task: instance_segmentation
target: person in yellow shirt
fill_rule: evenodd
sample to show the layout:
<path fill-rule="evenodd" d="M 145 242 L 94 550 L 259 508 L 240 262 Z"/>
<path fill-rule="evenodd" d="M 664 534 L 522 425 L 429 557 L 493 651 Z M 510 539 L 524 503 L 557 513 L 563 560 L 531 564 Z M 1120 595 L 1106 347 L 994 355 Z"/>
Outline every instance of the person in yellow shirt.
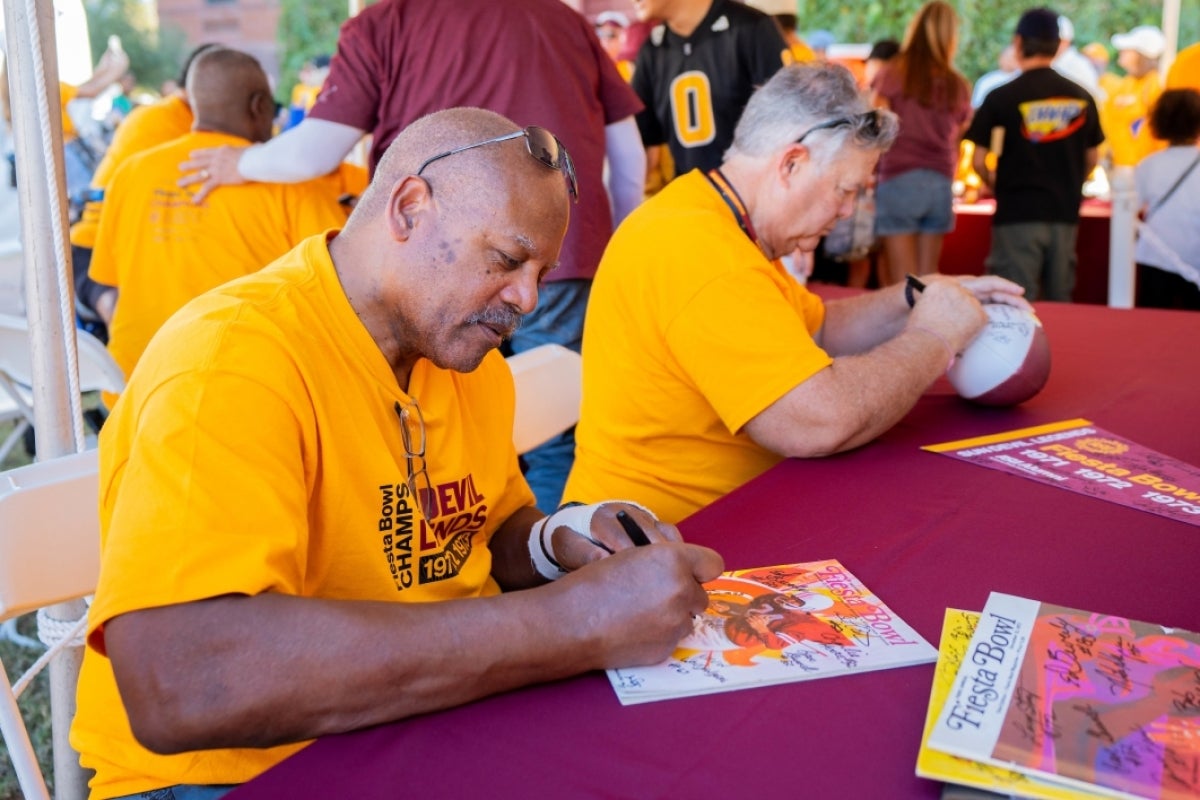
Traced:
<path fill-rule="evenodd" d="M 188 133 L 191 129 L 193 117 L 184 88 L 191 64 L 200 53 L 219 46 L 208 42 L 192 50 L 182 67 L 178 90 L 154 103 L 136 107 L 116 129 L 109 145 L 91 178 L 80 218 L 69 228 L 76 296 L 81 313 L 98 315 L 100 325 L 96 330 L 103 340 L 107 341 L 107 330 L 103 327 L 111 317 L 115 294 L 89 278 L 88 273 L 99 223 L 104 193 L 117 168 L 132 156 Z"/>
<path fill-rule="evenodd" d="M 777 259 L 795 250 L 811 252 L 838 217 L 849 215 L 859 189 L 869 181 L 882 150 L 893 141 L 899 125 L 893 112 L 871 109 L 848 71 L 834 64 L 786 66 L 752 96 L 735 130 L 732 148 L 718 170 L 684 174 L 630 215 L 607 247 L 590 301 L 584 332 L 582 416 L 577 429 L 576 459 L 563 498 L 585 502 L 608 496 L 628 497 L 652 508 L 665 520 L 678 521 L 789 456 L 821 456 L 866 444 L 901 418 L 985 322 L 980 299 L 1027 306 L 1017 285 L 996 277 L 952 278 L 932 275 L 911 309 L 902 285 L 825 304 L 795 281 Z"/>
<path fill-rule="evenodd" d="M 790 0 L 747 0 L 746 4 L 772 16 L 778 24 L 786 42 L 790 58 L 786 63 L 806 63 L 817 59 L 817 54 L 797 33 L 797 23 L 796 4 Z"/>
<path fill-rule="evenodd" d="M 76 100 L 92 99 L 98 96 L 114 83 L 128 70 L 129 58 L 114 37 L 109 46 L 102 55 L 88 80 L 78 86 L 59 82 L 64 154 L 64 168 L 68 201 L 72 207 L 72 215 L 77 214 L 82 205 L 81 196 L 86 189 L 100 158 L 99 147 L 88 143 L 81 136 L 69 111 L 70 104 Z"/>
<path fill-rule="evenodd" d="M 319 55 L 306 61 L 299 71 L 299 79 L 292 90 L 283 130 L 288 130 L 296 126 L 308 115 L 318 96 L 328 75 L 331 58 L 327 55 Z"/>
<path fill-rule="evenodd" d="M 1191 88 L 1200 91 L 1200 41 L 1184 48 L 1178 52 L 1168 71 L 1166 79 L 1166 88 L 1171 89 Z"/>
<path fill-rule="evenodd" d="M 516 687 L 596 669 L 654 663 L 668 655 L 708 602 L 700 581 L 713 580 L 724 566 L 716 552 L 679 541 L 679 532 L 636 506 L 614 502 L 543 514 L 519 470 L 512 440 L 515 398 L 511 373 L 495 349 L 537 302 L 539 281 L 558 261 L 575 181 L 571 162 L 554 135 L 479 109 L 450 109 L 419 119 L 398 134 L 342 231 L 312 236 L 272 265 L 189 302 L 156 336 L 100 435 L 101 572 L 91 612 L 72 740 L 89 770 L 94 800 L 204 784 L 209 798 L 261 772 L 316 737 L 442 709 Z M 655 544 L 636 548 L 615 517 L 625 510 Z"/>
<path fill-rule="evenodd" d="M 296 184 L 247 184 L 195 205 L 189 190 L 178 187 L 179 165 L 195 149 L 227 144 L 240 145 L 269 139 L 274 112 L 267 76 L 253 56 L 231 49 L 212 47 L 198 56 L 188 77 L 187 92 L 195 117 L 192 132 L 127 159 L 115 172 L 108 187 L 90 266 L 90 278 L 100 284 L 113 287 L 118 296 L 110 322 L 108 349 L 128 378 L 148 343 L 163 323 L 189 300 L 218 285 L 261 268 L 312 234 L 343 225 L 347 217 L 332 191 L 320 180 Z M 104 398 L 110 407 L 114 398 Z"/>
<path fill-rule="evenodd" d="M 1091 63 L 1098 77 L 1097 82 L 1105 99 L 1116 91 L 1121 81 L 1121 77 L 1109 70 L 1110 55 L 1107 47 L 1102 42 L 1090 42 L 1079 50 Z"/>
<path fill-rule="evenodd" d="M 1117 34 L 1112 37 L 1113 46 L 1118 50 L 1118 63 L 1127 73 L 1113 89 L 1101 109 L 1101 121 L 1110 150 L 1112 165 L 1117 166 L 1134 166 L 1144 157 L 1165 147 L 1165 143 L 1153 138 L 1147 121 L 1149 112 L 1163 89 L 1157 66 L 1165 48 L 1165 37 L 1156 26 L 1139 26 L 1126 33 Z"/>

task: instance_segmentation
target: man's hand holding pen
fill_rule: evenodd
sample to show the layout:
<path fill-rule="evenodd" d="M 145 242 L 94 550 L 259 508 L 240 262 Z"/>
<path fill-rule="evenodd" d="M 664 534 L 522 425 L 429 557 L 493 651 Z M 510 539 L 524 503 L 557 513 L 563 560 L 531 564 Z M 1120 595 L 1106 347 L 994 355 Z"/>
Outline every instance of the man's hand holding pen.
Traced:
<path fill-rule="evenodd" d="M 682 542 L 681 534 L 675 526 L 658 520 L 649 510 L 635 503 L 623 501 L 610 501 L 591 505 L 568 504 L 533 525 L 530 540 L 530 552 L 534 565 L 543 576 L 553 580 L 588 563 L 594 562 L 626 549 L 660 542 Z"/>
<path fill-rule="evenodd" d="M 536 571 L 552 583 L 550 587 L 585 623 L 579 629 L 589 644 L 583 650 L 597 657 L 592 668 L 657 663 L 669 655 L 679 640 L 692 629 L 693 619 L 707 608 L 708 598 L 702 584 L 719 576 L 725 567 L 720 554 L 706 547 L 684 543 L 677 527 L 660 521 L 647 509 L 629 501 L 611 501 L 594 505 L 570 504 L 533 524 L 529 541 L 530 558 Z"/>

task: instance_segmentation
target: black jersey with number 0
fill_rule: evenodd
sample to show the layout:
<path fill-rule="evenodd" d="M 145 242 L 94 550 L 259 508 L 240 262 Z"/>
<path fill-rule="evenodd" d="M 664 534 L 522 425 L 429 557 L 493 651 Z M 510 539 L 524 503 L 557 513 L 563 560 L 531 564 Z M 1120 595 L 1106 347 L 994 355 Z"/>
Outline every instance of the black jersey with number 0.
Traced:
<path fill-rule="evenodd" d="M 683 38 L 670 31 L 666 24 L 655 27 L 637 55 L 632 85 L 647 108 L 636 117 L 645 145 L 667 144 L 670 148 L 677 175 L 698 167 L 706 170 L 718 167 L 733 138 L 734 128 L 751 94 L 791 58 L 788 47 L 774 18 L 733 0 L 715 0 L 706 17 L 689 37 Z"/>

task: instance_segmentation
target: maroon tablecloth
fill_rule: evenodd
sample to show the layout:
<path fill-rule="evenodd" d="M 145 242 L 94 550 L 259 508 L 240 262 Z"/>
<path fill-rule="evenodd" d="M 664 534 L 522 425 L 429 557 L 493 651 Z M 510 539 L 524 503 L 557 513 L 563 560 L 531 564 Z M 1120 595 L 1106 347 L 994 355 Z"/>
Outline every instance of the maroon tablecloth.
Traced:
<path fill-rule="evenodd" d="M 730 569 L 836 557 L 934 644 L 946 606 L 981 609 L 991 589 L 1200 631 L 1200 529 L 926 452 L 918 446 L 1078 417 L 1188 463 L 1200 463 L 1200 314 L 1045 304 L 1040 306 L 1055 360 L 1047 389 L 1018 409 L 999 410 L 970 407 L 940 381 L 903 421 L 881 439 L 852 453 L 820 460 L 787 461 L 682 524 L 686 537 L 721 550 Z M 324 738 L 231 795 L 231 799 L 344 797 L 649 798 L 782 796 L 821 798 L 938 798 L 939 785 L 913 776 L 933 666 L 922 666 L 622 708 L 601 673 L 519 691 L 448 711 L 353 734 Z"/>
<path fill-rule="evenodd" d="M 1074 302 L 1107 305 L 1111 206 L 1100 201 L 1088 200 L 1083 203 L 1077 237 L 1076 252 L 1077 257 L 1076 284 L 1072 297 Z M 991 225 L 995 207 L 993 199 L 971 204 L 955 204 L 956 227 L 944 240 L 938 267 L 939 272 L 947 274 L 982 274 L 991 244 Z"/>

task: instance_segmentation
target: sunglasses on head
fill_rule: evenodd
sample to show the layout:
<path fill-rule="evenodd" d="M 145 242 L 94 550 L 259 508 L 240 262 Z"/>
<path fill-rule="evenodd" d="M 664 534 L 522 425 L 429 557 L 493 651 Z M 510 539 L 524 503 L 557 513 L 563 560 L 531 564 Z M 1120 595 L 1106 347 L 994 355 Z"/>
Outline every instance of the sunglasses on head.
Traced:
<path fill-rule="evenodd" d="M 869 136 L 874 136 L 878 134 L 880 127 L 880 115 L 878 110 L 873 109 L 861 114 L 850 117 L 840 117 L 812 126 L 795 140 L 796 144 L 802 143 L 810 134 L 818 131 L 846 127 L 860 128 Z"/>
<path fill-rule="evenodd" d="M 421 164 L 416 173 L 418 178 L 430 164 L 444 158 L 472 149 L 519 138 L 524 138 L 528 153 L 542 165 L 563 173 L 567 181 L 569 192 L 573 201 L 578 202 L 578 188 L 576 175 L 572 160 L 564 146 L 549 130 L 536 126 L 529 126 L 522 130 L 455 148 L 428 158 Z"/>

